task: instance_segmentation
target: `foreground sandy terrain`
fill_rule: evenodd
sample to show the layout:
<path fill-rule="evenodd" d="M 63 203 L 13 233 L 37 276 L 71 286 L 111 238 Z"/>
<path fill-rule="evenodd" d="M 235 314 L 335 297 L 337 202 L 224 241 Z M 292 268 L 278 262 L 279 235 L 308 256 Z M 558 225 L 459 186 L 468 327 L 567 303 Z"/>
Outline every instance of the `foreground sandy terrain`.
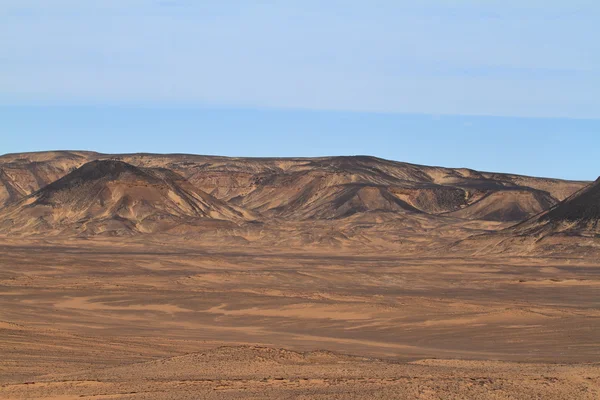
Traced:
<path fill-rule="evenodd" d="M 302 398 L 452 399 L 514 399 L 598 399 L 598 366 L 525 364 L 485 361 L 422 360 L 408 363 L 400 363 L 340 355 L 323 351 L 301 353 L 274 348 L 244 346 L 240 347 L 222 347 L 204 352 L 69 375 L 46 377 L 36 382 L 3 385 L 2 392 L 9 398 L 43 398 L 66 399 L 94 398 L 119 399 L 175 399 Z"/>
<path fill-rule="evenodd" d="M 168 243 L 114 239 L 56 241 L 25 239 L 2 239 L 0 259 L 0 398 L 47 398 L 60 399 L 93 398 L 161 399 L 166 398 L 413 398 L 432 399 L 472 398 L 489 399 L 595 399 L 600 397 L 600 266 L 596 260 L 582 258 L 415 256 L 392 254 L 362 254 L 345 251 L 288 251 L 243 247 L 213 247 L 191 242 Z"/>

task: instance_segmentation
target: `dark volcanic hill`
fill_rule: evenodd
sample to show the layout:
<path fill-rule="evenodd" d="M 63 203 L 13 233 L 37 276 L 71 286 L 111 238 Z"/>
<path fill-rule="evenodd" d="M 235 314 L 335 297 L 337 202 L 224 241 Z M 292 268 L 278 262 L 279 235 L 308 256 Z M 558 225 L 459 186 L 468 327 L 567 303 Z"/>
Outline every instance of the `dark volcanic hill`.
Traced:
<path fill-rule="evenodd" d="M 457 211 L 446 214 L 447 215 L 462 218 L 495 221 L 521 221 L 526 219 L 530 216 L 541 212 L 550 208 L 556 203 L 556 199 L 547 193 L 535 190 L 504 190 L 490 193 L 485 196 L 470 206 Z"/>
<path fill-rule="evenodd" d="M 85 164 L 72 172 L 22 199 L 0 210 L 0 232 L 30 234 L 55 232 L 62 233 L 125 235 L 131 234 L 164 231 L 176 226 L 195 224 L 207 221 L 239 222 L 252 218 L 250 214 L 238 208 L 231 206 L 196 188 L 179 175 L 167 169 L 153 168 L 139 168 L 121 161 L 109 160 L 97 160 Z"/>
<path fill-rule="evenodd" d="M 44 186 L 62 177 L 95 157 L 99 154 L 91 152 L 80 152 L 62 151 L 60 152 L 47 152 L 4 155 L 0 157 L 0 206 L 16 201 L 38 190 Z"/>
<path fill-rule="evenodd" d="M 234 210 L 248 210 L 264 220 L 308 221 L 342 219 L 359 214 L 375 212 L 401 216 L 422 214 L 466 220 L 479 220 L 505 222 L 519 222 L 555 205 L 589 183 L 459 169 L 423 166 L 386 160 L 368 156 L 306 158 L 237 158 L 191 155 L 129 154 L 113 155 L 72 151 L 13 154 L 0 156 L 0 207 L 11 205 L 87 163 L 96 160 L 118 160 L 145 171 L 167 169 L 186 180 L 186 190 L 211 195 L 211 199 L 220 201 L 221 209 L 226 206 Z"/>
<path fill-rule="evenodd" d="M 600 236 L 600 177 L 597 181 L 585 188 L 577 192 L 562 202 L 539 215 L 514 227 L 509 229 L 509 231 L 519 235 L 528 235 L 543 236 L 559 234 L 567 235 L 588 236 Z"/>
<path fill-rule="evenodd" d="M 336 215 L 335 206 L 345 196 L 341 186 L 356 185 L 384 188 L 383 192 L 403 201 L 399 208 L 410 209 L 432 214 L 449 213 L 470 208 L 493 193 L 496 212 L 466 212 L 459 216 L 468 219 L 483 219 L 507 221 L 518 221 L 540 212 L 583 187 L 587 183 L 507 175 L 482 173 L 471 170 L 421 166 L 384 160 L 373 157 L 358 156 L 354 157 L 335 157 L 308 159 L 248 159 L 204 158 L 200 165 L 191 158 L 184 162 L 188 166 L 180 171 L 182 162 L 172 163 L 172 168 L 186 176 L 198 187 L 216 196 L 264 214 L 295 218 L 312 217 L 305 210 L 326 207 L 316 205 L 321 201 L 331 200 L 331 214 L 318 212 L 319 215 Z M 140 163 L 142 156 L 121 156 L 128 160 L 133 157 Z M 510 207 L 510 212 L 502 212 L 502 207 Z M 340 200 L 336 194 L 342 195 Z"/>

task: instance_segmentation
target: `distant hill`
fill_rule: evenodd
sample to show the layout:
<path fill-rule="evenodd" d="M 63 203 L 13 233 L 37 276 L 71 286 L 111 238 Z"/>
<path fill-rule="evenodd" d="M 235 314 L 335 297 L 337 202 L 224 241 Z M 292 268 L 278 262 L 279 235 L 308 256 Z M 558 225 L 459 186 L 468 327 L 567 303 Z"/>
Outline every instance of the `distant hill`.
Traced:
<path fill-rule="evenodd" d="M 461 220 L 468 229 L 475 226 L 470 221 L 487 221 L 503 224 L 522 221 L 556 205 L 562 200 L 585 187 L 588 183 L 459 169 L 416 165 L 366 156 L 303 158 L 238 158 L 177 154 L 123 154 L 115 155 L 76 151 L 47 152 L 0 155 L 0 233 L 23 234 L 67 233 L 81 235 L 109 234 L 123 235 L 172 231 L 183 235 L 199 225 L 240 226 L 250 221 L 259 221 L 266 226 L 280 227 L 285 223 L 324 221 L 335 230 L 330 233 L 323 225 L 323 240 L 344 240 L 362 235 L 359 229 L 369 229 L 379 235 L 382 229 L 410 228 L 415 235 L 422 229 L 451 225 L 450 230 L 460 230 Z M 277 234 L 252 225 L 239 237 L 261 238 Z M 315 240 L 309 225 L 305 225 L 298 241 Z M 405 241 L 394 234 L 385 239 L 400 243 Z M 282 235 L 281 241 L 292 236 Z"/>
<path fill-rule="evenodd" d="M 522 221 L 532 215 L 537 214 L 551 207 L 556 203 L 556 199 L 547 193 L 542 191 L 532 189 L 531 191 L 523 190 L 503 190 L 490 193 L 480 199 L 469 206 L 458 211 L 448 213 L 447 215 L 461 218 L 486 220 L 495 221 Z"/>
<path fill-rule="evenodd" d="M 559 234 L 566 235 L 589 236 L 600 236 L 600 177 L 597 181 L 585 188 L 577 192 L 570 197 L 537 216 L 514 227 L 507 230 L 518 235 L 526 235 L 543 236 Z"/>
<path fill-rule="evenodd" d="M 98 156 L 98 153 L 86 152 L 79 152 L 62 151 L 58 152 L 49 152 L 14 154 L 0 156 L 0 207 L 20 199 L 64 176 L 75 169 Z"/>
<path fill-rule="evenodd" d="M 0 232 L 27 234 L 62 233 L 125 235 L 163 231 L 182 224 L 193 224 L 206 220 L 237 222 L 251 219 L 250 213 L 231 206 L 195 188 L 181 176 L 169 170 L 154 168 L 139 168 L 120 161 L 108 160 L 96 160 L 88 163 L 37 191 L 0 210 Z"/>

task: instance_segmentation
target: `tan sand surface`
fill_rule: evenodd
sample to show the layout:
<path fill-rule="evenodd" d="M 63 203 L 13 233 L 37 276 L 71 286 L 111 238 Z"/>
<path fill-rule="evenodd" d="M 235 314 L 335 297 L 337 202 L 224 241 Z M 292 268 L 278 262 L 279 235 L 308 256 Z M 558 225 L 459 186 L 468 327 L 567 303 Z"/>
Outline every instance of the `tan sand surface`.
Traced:
<path fill-rule="evenodd" d="M 600 266 L 595 260 L 530 257 L 417 257 L 394 254 L 364 255 L 348 252 L 298 252 L 246 247 L 208 246 L 147 241 L 122 243 L 119 239 L 58 241 L 24 239 L 4 241 L 0 253 L 0 399 L 33 399 L 292 398 L 507 399 L 594 399 L 600 397 Z"/>

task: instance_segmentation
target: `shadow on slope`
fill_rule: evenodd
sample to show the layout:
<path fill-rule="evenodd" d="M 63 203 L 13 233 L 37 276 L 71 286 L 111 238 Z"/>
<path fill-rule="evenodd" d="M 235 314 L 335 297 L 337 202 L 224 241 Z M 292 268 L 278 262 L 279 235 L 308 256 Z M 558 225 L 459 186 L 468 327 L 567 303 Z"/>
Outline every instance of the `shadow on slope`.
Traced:
<path fill-rule="evenodd" d="M 49 185 L 0 211 L 0 232 L 27 235 L 49 233 L 93 235 L 99 234 L 126 235 L 164 231 L 181 224 L 193 225 L 204 220 L 216 220 L 231 223 L 253 219 L 252 214 L 231 206 L 195 188 L 179 175 L 167 169 L 139 168 L 120 161 L 102 160 L 88 163 Z"/>

